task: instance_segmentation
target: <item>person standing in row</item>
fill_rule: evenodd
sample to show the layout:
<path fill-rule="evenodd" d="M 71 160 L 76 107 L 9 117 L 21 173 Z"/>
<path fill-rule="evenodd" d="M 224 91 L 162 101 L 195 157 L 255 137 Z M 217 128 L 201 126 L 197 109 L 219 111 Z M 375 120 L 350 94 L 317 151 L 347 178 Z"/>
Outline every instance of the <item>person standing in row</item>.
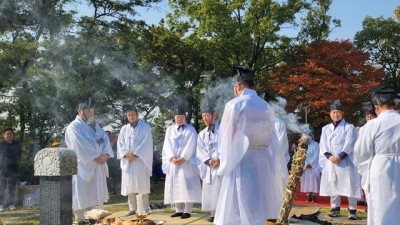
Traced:
<path fill-rule="evenodd" d="M 355 127 L 351 124 L 344 120 L 344 115 L 342 101 L 340 100 L 330 101 L 330 116 L 333 123 L 323 126 L 320 141 L 320 146 L 319 165 L 323 168 L 321 177 L 320 192 L 320 196 L 331 196 L 331 211 L 327 214 L 331 217 L 336 217 L 340 216 L 341 196 L 348 196 L 349 207 L 348 210 L 349 214 L 348 218 L 352 220 L 356 220 L 357 203 L 357 199 L 361 197 L 360 177 L 358 173 L 354 156 L 354 145 L 358 137 L 358 133 Z"/>
<path fill-rule="evenodd" d="M 103 209 L 103 204 L 108 201 L 109 195 L 107 185 L 108 170 L 107 161 L 109 157 L 113 157 L 113 153 L 108 136 L 98 124 L 94 120 L 95 113 L 94 104 L 94 100 L 88 96 L 80 96 L 77 112 L 77 117 L 67 127 L 65 135 L 65 142 L 68 148 L 72 150 L 76 153 L 77 157 L 78 170 L 77 175 L 73 175 L 72 182 L 73 201 L 72 204 L 75 216 L 75 222 L 79 222 L 85 219 L 83 214 L 96 205 L 98 208 Z"/>
<path fill-rule="evenodd" d="M 320 178 L 322 169 L 319 165 L 319 151 L 320 153 L 319 144 L 312 139 L 313 135 L 311 134 L 307 144 L 307 154 L 306 158 L 304 171 L 301 178 L 300 183 L 301 181 L 300 191 L 307 194 L 307 202 L 317 202 L 317 193 L 319 193 L 320 183 Z"/>
<path fill-rule="evenodd" d="M 3 133 L 4 140 L 0 142 L 0 211 L 4 211 L 7 207 L 10 210 L 15 210 L 15 191 L 19 173 L 19 167 L 21 155 L 21 142 L 14 140 L 14 132 L 12 128 L 5 128 L 2 133 Z M 6 194 L 8 194 L 8 200 L 6 203 L 5 198 Z M 8 189 L 8 193 L 6 193 L 6 188 Z"/>
<path fill-rule="evenodd" d="M 287 166 L 290 160 L 289 149 L 289 144 L 286 126 L 284 120 L 278 117 L 277 108 L 275 109 L 273 103 L 277 107 L 277 98 L 270 92 L 267 89 L 264 93 L 264 100 L 268 102 L 272 107 L 275 111 L 275 128 L 279 143 L 278 151 L 275 162 L 275 166 L 277 174 L 278 174 L 277 179 L 277 184 L 282 186 L 279 188 L 281 191 L 281 195 L 283 196 L 286 190 L 286 185 L 289 175 L 288 166 Z M 283 108 L 279 110 L 284 110 Z"/>
<path fill-rule="evenodd" d="M 234 80 L 234 92 L 236 97 L 228 102 L 225 106 L 221 122 L 218 140 L 218 150 L 220 154 L 220 166 L 217 174 L 222 175 L 223 177 L 214 223 L 218 225 L 229 225 L 233 224 L 242 225 L 264 225 L 266 220 L 270 218 L 277 218 L 282 198 L 280 194 L 279 186 L 276 182 L 278 174 L 275 170 L 275 160 L 278 149 L 278 138 L 275 130 L 274 119 L 274 112 L 268 103 L 258 96 L 254 89 L 255 85 L 252 77 L 254 72 L 246 67 L 234 66 L 233 70 Z"/>
<path fill-rule="evenodd" d="M 363 189 L 366 193 L 368 208 L 367 225 L 394 225 L 399 223 L 400 219 L 400 172 L 400 116 L 394 109 L 394 91 L 386 87 L 377 87 L 372 90 L 372 101 L 378 118 L 371 120 L 363 126 L 358 140 L 355 145 L 355 155 L 362 177 L 362 185 Z"/>
<path fill-rule="evenodd" d="M 216 208 L 221 185 L 222 177 L 217 174 L 217 170 L 219 166 L 218 140 L 219 124 L 216 120 L 216 113 L 211 105 L 211 100 L 203 100 L 201 107 L 202 117 L 203 121 L 206 126 L 203 130 L 199 133 L 197 141 L 197 149 L 196 154 L 199 161 L 200 172 L 200 176 L 203 182 L 202 193 L 202 210 L 209 211 L 211 212 L 211 216 L 209 222 L 214 222 L 215 212 Z"/>
<path fill-rule="evenodd" d="M 148 214 L 149 207 L 150 177 L 152 174 L 153 152 L 153 140 L 150 126 L 146 123 L 139 119 L 139 113 L 133 101 L 132 103 L 124 105 L 124 110 L 128 123 L 122 127 L 119 135 L 117 144 L 118 158 L 119 159 L 122 172 L 121 187 L 121 195 L 128 196 L 129 211 L 125 216 L 134 215 L 138 209 L 137 205 L 143 205 L 146 214 Z M 137 200 L 144 200 L 140 204 Z M 138 197 L 135 195 L 142 195 L 142 198 Z"/>
<path fill-rule="evenodd" d="M 182 105 L 175 107 L 174 118 L 175 124 L 168 127 L 166 131 L 162 153 L 162 166 L 163 172 L 166 174 L 164 196 L 164 204 L 175 204 L 175 213 L 170 216 L 173 217 L 179 217 L 182 219 L 190 218 L 193 207 L 193 203 L 197 202 L 201 203 L 201 187 L 199 173 L 197 165 L 196 153 L 197 139 L 197 133 L 194 127 L 186 123 L 186 112 L 183 106 Z"/>

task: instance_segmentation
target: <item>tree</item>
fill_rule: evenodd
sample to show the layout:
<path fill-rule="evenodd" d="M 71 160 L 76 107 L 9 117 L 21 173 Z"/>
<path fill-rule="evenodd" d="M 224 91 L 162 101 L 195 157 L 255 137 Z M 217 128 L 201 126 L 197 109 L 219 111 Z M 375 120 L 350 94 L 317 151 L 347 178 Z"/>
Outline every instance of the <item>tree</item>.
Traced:
<path fill-rule="evenodd" d="M 311 1 L 316 5 L 314 6 L 310 6 L 306 16 L 302 20 L 302 26 L 298 36 L 299 40 L 304 43 L 310 43 L 315 42 L 326 41 L 329 35 L 334 28 L 340 27 L 341 22 L 337 19 L 332 19 L 332 17 L 327 14 L 329 10 L 333 0 L 315 0 Z M 333 25 L 333 28 L 330 26 Z"/>
<path fill-rule="evenodd" d="M 348 41 L 335 41 L 331 42 L 323 42 L 299 46 L 298 52 L 289 58 L 286 64 L 280 66 L 273 70 L 271 75 L 272 79 L 268 85 L 277 93 L 288 100 L 288 111 L 293 111 L 297 106 L 309 109 L 308 120 L 313 127 L 318 130 L 327 122 L 329 112 L 328 101 L 334 99 L 341 99 L 345 104 L 346 119 L 350 121 L 355 121 L 361 108 L 361 102 L 368 100 L 370 96 L 368 92 L 369 88 L 376 86 L 384 75 L 382 70 L 371 66 L 367 64 L 369 54 L 354 47 L 352 43 Z"/>
<path fill-rule="evenodd" d="M 258 75 L 260 71 L 275 67 L 277 63 L 281 62 L 283 59 L 282 51 L 287 48 L 291 40 L 280 33 L 286 26 L 295 26 L 295 15 L 305 7 L 305 1 L 290 0 L 285 2 L 269 0 L 249 0 L 245 1 L 241 0 L 225 0 L 185 1 L 171 0 L 170 3 L 173 13 L 169 17 L 168 24 L 171 28 L 181 32 L 188 32 L 196 36 L 202 40 L 208 40 L 208 44 L 213 53 L 209 53 L 214 61 L 212 68 L 218 76 L 225 77 L 229 75 L 231 70 L 231 66 L 235 64 L 245 65 L 255 70 L 255 79 L 257 83 L 266 78 Z"/>
<path fill-rule="evenodd" d="M 374 65 L 382 67 L 386 73 L 386 75 L 382 82 L 386 86 L 394 88 L 398 93 L 400 90 L 400 23 L 391 18 L 385 19 L 381 17 L 377 18 L 366 17 L 363 22 L 363 29 L 355 34 L 355 44 L 366 51 L 370 54 L 370 63 Z"/>

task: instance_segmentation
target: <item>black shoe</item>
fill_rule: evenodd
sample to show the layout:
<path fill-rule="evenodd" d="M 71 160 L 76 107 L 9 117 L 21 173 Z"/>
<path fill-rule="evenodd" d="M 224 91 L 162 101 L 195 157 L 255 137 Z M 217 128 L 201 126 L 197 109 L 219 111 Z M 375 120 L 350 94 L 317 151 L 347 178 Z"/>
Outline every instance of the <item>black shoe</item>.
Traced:
<path fill-rule="evenodd" d="M 214 217 L 211 217 L 207 220 L 210 222 L 214 222 Z"/>
<path fill-rule="evenodd" d="M 307 200 L 305 201 L 310 202 L 312 201 L 312 197 L 309 193 L 307 196 Z"/>
<path fill-rule="evenodd" d="M 189 213 L 183 213 L 180 218 L 182 219 L 186 219 L 191 217 L 191 214 Z"/>
<path fill-rule="evenodd" d="M 348 209 L 348 214 L 349 212 L 348 219 L 353 220 L 357 220 L 357 215 L 356 214 L 357 210 L 352 210 Z"/>
<path fill-rule="evenodd" d="M 316 203 L 317 201 L 317 196 L 316 195 L 312 195 L 312 202 Z"/>
<path fill-rule="evenodd" d="M 339 217 L 340 215 L 340 207 L 335 207 L 337 208 L 332 208 L 328 214 L 329 217 Z"/>
<path fill-rule="evenodd" d="M 181 217 L 183 214 L 184 213 L 178 212 L 175 213 L 170 216 L 173 217 Z"/>

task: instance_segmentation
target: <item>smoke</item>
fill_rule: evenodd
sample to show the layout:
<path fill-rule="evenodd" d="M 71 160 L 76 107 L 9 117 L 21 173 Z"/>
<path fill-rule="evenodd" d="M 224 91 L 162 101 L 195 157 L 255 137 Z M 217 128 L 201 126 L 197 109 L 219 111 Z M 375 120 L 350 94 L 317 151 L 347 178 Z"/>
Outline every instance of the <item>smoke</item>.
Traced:
<path fill-rule="evenodd" d="M 216 113 L 217 114 L 217 118 L 221 118 L 224 110 L 225 105 L 227 102 L 235 97 L 233 90 L 233 79 L 231 78 L 224 78 L 226 79 L 221 79 L 213 83 L 215 84 L 209 87 L 209 88 L 204 94 L 200 104 L 202 107 L 208 108 L 212 107 Z"/>
<path fill-rule="evenodd" d="M 285 99 L 281 97 L 276 97 L 276 101 L 271 101 L 270 104 L 274 111 L 277 117 L 283 120 L 285 123 L 287 130 L 296 133 L 310 134 L 311 130 L 308 124 L 302 124 L 298 121 L 299 117 L 296 114 L 292 113 L 287 113 L 285 109 L 287 103 L 286 99 Z"/>

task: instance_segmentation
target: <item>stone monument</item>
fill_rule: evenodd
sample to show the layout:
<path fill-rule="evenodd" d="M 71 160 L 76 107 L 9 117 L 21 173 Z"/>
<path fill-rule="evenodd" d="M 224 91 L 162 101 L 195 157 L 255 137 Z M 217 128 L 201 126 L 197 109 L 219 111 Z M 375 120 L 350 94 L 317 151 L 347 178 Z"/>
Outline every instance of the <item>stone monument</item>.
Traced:
<path fill-rule="evenodd" d="M 40 225 L 59 225 L 72 224 L 72 176 L 77 173 L 77 157 L 75 153 L 67 148 L 46 148 L 39 151 L 36 155 L 34 161 L 34 175 L 40 177 Z"/>

